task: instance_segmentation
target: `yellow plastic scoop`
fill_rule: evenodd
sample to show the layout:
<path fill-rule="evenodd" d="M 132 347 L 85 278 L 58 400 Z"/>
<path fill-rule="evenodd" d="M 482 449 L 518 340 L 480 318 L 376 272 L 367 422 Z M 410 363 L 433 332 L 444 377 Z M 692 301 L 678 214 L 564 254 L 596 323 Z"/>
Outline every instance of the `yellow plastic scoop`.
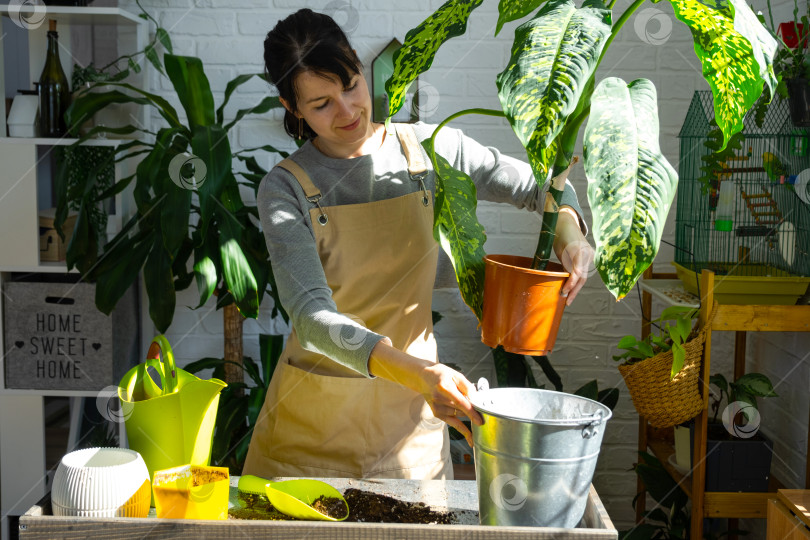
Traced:
<path fill-rule="evenodd" d="M 299 519 L 310 520 L 342 521 L 348 517 L 349 513 L 348 505 L 341 493 L 325 482 L 307 479 L 302 479 L 274 482 L 252 475 L 245 475 L 240 477 L 238 484 L 238 490 L 245 493 L 266 496 L 272 505 L 280 512 Z M 345 513 L 342 517 L 336 518 L 320 512 L 311 506 L 320 497 L 340 499 L 345 507 Z"/>

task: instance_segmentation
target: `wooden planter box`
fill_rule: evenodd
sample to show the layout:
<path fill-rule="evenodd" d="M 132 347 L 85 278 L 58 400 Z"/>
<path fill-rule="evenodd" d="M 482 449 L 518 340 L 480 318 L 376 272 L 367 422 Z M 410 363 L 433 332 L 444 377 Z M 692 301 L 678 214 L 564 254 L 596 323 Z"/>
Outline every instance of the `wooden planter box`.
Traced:
<path fill-rule="evenodd" d="M 619 536 L 593 486 L 591 488 L 581 528 L 572 529 L 478 526 L 476 482 L 457 480 L 448 481 L 323 479 L 343 493 L 349 487 L 390 496 L 406 502 L 423 502 L 438 511 L 452 511 L 461 523 L 456 525 L 285 521 L 267 521 L 229 520 L 225 521 L 156 519 L 152 508 L 148 518 L 104 518 L 55 517 L 51 515 L 49 495 L 19 518 L 19 538 L 24 539 L 81 538 L 102 535 L 106 539 L 153 537 L 178 539 L 183 538 L 220 538 L 295 539 L 309 538 L 326 539 L 399 539 L 410 538 L 448 540 L 552 539 L 557 540 L 615 540 Z M 235 504 L 238 478 L 231 477 L 231 504 Z"/>

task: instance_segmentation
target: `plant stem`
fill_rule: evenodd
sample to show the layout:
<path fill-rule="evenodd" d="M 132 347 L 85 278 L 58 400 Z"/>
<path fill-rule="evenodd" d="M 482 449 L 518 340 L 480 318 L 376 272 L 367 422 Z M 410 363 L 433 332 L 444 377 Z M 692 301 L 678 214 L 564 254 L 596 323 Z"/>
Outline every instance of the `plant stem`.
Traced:
<path fill-rule="evenodd" d="M 594 73 L 596 72 L 608 49 L 613 40 L 627 21 L 633 14 L 646 0 L 635 0 L 620 17 L 613 26 L 611 30 L 611 33 L 606 42 L 596 66 L 594 69 Z M 612 7 L 615 3 L 615 1 L 609 6 Z"/>
<path fill-rule="evenodd" d="M 430 158 L 435 170 L 437 170 L 435 154 L 435 138 L 440 130 L 442 128 L 454 119 L 467 114 L 480 114 L 489 116 L 504 117 L 507 115 L 502 111 L 492 109 L 478 108 L 473 108 L 460 111 L 453 114 L 448 117 L 439 124 L 437 126 L 430 138 Z"/>
<path fill-rule="evenodd" d="M 532 262 L 531 269 L 538 270 L 545 270 L 549 261 L 553 247 L 558 216 L 558 209 L 562 199 L 566 179 L 563 175 L 557 179 L 568 167 L 572 158 L 562 147 L 562 143 L 558 140 L 554 143 L 558 146 L 555 162 L 552 168 L 552 180 L 545 198 L 543 217 L 540 234 Z M 554 179 L 558 180 L 555 185 Z"/>

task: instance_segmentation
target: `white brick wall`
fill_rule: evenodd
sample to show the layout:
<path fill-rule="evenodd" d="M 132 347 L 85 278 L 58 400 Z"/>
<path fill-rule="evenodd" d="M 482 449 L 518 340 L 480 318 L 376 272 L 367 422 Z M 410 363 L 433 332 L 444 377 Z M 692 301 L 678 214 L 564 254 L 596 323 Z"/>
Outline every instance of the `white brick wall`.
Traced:
<path fill-rule="evenodd" d="M 327 0 L 143 0 L 143 4 L 171 32 L 176 52 L 201 56 L 218 104 L 226 81 L 237 74 L 262 71 L 262 40 L 278 19 L 303 6 L 319 10 L 347 5 L 351 8 L 337 12 L 336 18 L 351 28 L 350 39 L 367 68 L 376 54 L 393 36 L 403 40 L 406 32 L 444 2 L 437 0 L 413 0 L 406 4 L 385 0 L 351 0 L 342 4 Z M 628 470 L 635 459 L 637 417 L 611 355 L 620 336 L 640 331 L 640 307 L 634 290 L 621 304 L 614 301 L 594 273 L 564 319 L 556 349 L 551 358 L 569 391 L 596 377 L 601 388 L 615 386 L 621 389 L 620 403 L 608 428 L 594 482 L 618 528 L 626 528 L 634 519 L 631 505 L 637 478 Z M 709 88 L 702 78 L 688 29 L 675 19 L 669 3 L 646 4 L 647 25 L 633 17 L 627 24 L 605 58 L 597 77 L 620 76 L 629 81 L 642 76 L 655 81 L 658 91 L 662 149 L 674 167 L 678 162 L 678 134 L 694 90 Z M 803 482 L 810 371 L 807 360 L 810 338 L 778 335 L 749 337 L 749 369 L 762 371 L 772 377 L 781 397 L 762 404 L 764 429 L 776 440 L 775 470 L 793 488 Z M 493 37 L 496 3 L 490 0 L 472 14 L 467 34 L 449 41 L 437 55 L 430 72 L 419 79 L 439 92 L 437 111 L 423 120 L 436 122 L 466 107 L 499 107 L 493 80 L 508 59 L 515 22 L 505 25 L 498 37 Z M 433 308 L 445 316 L 435 329 L 442 360 L 458 364 L 473 381 L 482 375 L 495 380 L 487 347 L 480 343 L 476 322 L 455 291 L 436 291 Z M 181 363 L 222 354 L 222 319 L 211 303 L 196 311 L 179 307 L 168 335 Z M 482 203 L 478 214 L 488 233 L 487 253 L 530 254 L 534 248 L 539 220 L 508 206 Z M 279 125 L 279 112 L 243 121 L 230 139 L 235 148 L 271 144 L 290 149 L 294 148 Z M 468 134 L 513 156 L 523 157 L 523 150 L 502 119 L 467 115 L 456 121 Z M 258 333 L 288 331 L 280 321 L 270 321 L 270 310 L 265 301 L 260 320 L 245 323 L 245 354 L 258 357 Z M 228 108 L 228 113 L 256 103 L 269 91 L 266 84 L 256 81 L 239 89 Z M 717 334 L 713 341 L 714 371 L 730 371 L 733 336 Z M 588 219 L 585 178 L 580 165 L 571 175 Z M 655 267 L 662 271 L 671 269 L 672 249 L 664 245 Z M 167 80 L 154 76 L 154 89 L 176 103 Z M 178 296 L 178 306 L 195 305 L 195 294 L 191 289 Z M 663 239 L 674 242 L 674 208 Z M 641 40 L 645 34 L 662 40 L 655 45 Z M 787 18 L 791 10 L 786 1 L 782 11 Z M 124 0 L 127 8 L 137 12 L 133 2 Z M 757 0 L 756 6 L 764 10 L 764 0 Z M 266 167 L 273 158 L 261 156 Z M 619 0 L 621 10 L 631 2 Z"/>

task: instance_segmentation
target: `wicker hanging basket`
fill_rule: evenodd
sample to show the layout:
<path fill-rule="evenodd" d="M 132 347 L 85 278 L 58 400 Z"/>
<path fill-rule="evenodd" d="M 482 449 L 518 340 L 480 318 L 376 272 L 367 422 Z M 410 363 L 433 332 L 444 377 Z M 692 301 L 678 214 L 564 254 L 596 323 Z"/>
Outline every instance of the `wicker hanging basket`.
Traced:
<path fill-rule="evenodd" d="M 617 366 L 624 379 L 637 412 L 656 428 L 672 427 L 693 418 L 703 410 L 703 402 L 698 382 L 700 374 L 703 348 L 707 331 L 711 324 L 717 304 L 715 302 L 707 324 L 698 332 L 694 332 L 684 344 L 685 358 L 682 369 L 674 378 L 670 379 L 673 357 L 673 353 L 669 351 L 660 353 L 655 356 L 633 364 Z"/>

